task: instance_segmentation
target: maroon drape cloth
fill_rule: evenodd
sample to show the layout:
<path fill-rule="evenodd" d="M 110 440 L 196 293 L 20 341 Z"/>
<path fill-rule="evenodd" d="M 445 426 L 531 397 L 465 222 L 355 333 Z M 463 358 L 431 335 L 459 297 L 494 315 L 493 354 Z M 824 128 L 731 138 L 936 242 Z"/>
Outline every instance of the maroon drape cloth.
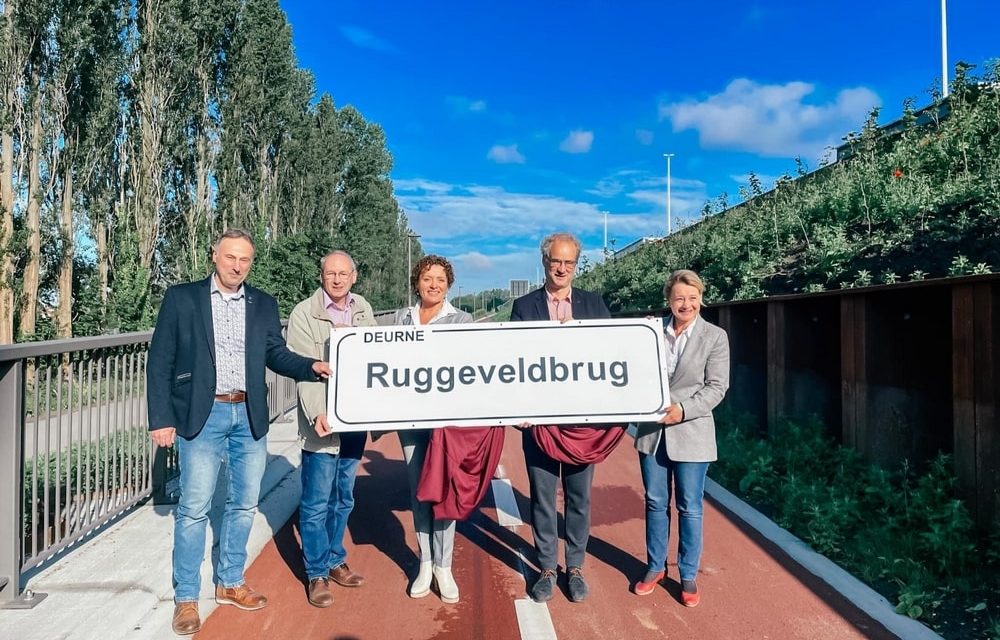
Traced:
<path fill-rule="evenodd" d="M 577 465 L 598 463 L 604 460 L 616 447 L 626 432 L 625 427 L 616 425 L 599 427 L 585 426 L 562 426 L 558 425 L 536 426 L 532 427 L 532 435 L 539 448 L 550 457 L 560 462 Z"/>
<path fill-rule="evenodd" d="M 503 450 L 505 427 L 446 427 L 433 430 L 429 443 L 417 490 L 417 500 L 433 503 L 433 514 L 435 519 L 465 520 L 475 510 L 489 489 Z"/>

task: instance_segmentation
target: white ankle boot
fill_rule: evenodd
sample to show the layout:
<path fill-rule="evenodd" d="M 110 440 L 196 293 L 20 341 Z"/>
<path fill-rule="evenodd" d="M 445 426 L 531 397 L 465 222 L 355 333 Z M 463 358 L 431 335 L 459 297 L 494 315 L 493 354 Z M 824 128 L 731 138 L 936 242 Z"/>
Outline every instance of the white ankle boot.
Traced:
<path fill-rule="evenodd" d="M 410 587 L 408 595 L 412 598 L 421 598 L 429 594 L 432 580 L 432 561 L 422 561 L 417 575 Z"/>
<path fill-rule="evenodd" d="M 451 604 L 459 602 L 459 589 L 453 577 L 450 567 L 446 568 L 435 566 L 433 568 L 433 574 L 442 602 Z"/>

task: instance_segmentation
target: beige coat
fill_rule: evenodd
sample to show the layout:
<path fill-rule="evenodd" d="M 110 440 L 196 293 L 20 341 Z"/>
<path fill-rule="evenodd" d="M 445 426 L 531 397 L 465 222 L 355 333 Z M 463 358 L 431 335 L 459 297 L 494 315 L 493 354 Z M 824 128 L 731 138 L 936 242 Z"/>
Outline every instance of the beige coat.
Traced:
<path fill-rule="evenodd" d="M 328 360 L 330 332 L 333 325 L 324 306 L 323 292 L 320 288 L 309 298 L 299 303 L 293 310 L 289 318 L 287 334 L 287 345 L 293 351 L 307 357 Z M 340 446 L 339 436 L 335 433 L 321 438 L 315 433 L 314 426 L 316 416 L 327 411 L 327 382 L 297 382 L 299 445 L 307 451 L 338 454 Z M 372 306 L 360 295 L 352 294 L 355 299 L 351 324 L 356 327 L 376 325 Z"/>

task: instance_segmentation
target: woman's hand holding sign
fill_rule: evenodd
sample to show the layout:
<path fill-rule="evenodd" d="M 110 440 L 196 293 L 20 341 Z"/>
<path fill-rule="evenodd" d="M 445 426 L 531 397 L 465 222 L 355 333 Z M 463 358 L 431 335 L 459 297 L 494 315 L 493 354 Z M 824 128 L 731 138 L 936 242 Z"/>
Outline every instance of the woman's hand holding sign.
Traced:
<path fill-rule="evenodd" d="M 683 409 L 679 403 L 675 403 L 668 406 L 665 410 L 660 410 L 664 412 L 664 416 L 658 420 L 659 423 L 667 425 L 673 425 L 682 421 L 684 417 Z"/>

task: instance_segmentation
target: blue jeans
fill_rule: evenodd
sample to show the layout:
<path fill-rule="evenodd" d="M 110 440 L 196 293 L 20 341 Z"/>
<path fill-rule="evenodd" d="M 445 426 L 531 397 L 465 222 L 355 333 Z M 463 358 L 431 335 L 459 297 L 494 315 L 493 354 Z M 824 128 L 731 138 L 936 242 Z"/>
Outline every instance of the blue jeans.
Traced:
<path fill-rule="evenodd" d="M 302 543 L 304 563 L 307 575 L 310 580 L 327 576 L 330 570 L 344 563 L 347 554 L 343 540 L 349 517 L 354 505 L 353 493 L 357 469 L 365 447 L 367 432 L 340 434 L 341 449 L 338 455 L 303 450 L 301 468 L 302 493 L 299 511 L 299 530 Z"/>
<path fill-rule="evenodd" d="M 221 464 L 227 460 L 228 472 L 227 498 L 218 538 L 219 550 L 218 580 L 225 588 L 244 584 L 243 572 L 247 554 L 246 546 L 258 503 L 261 481 L 266 463 L 266 437 L 256 441 L 251 433 L 245 404 L 216 402 L 203 428 L 194 439 L 177 438 L 180 469 L 180 498 L 175 514 L 173 561 L 173 575 L 176 601 L 197 601 L 200 593 L 200 569 L 205 553 L 206 530 L 209 512 Z"/>
<path fill-rule="evenodd" d="M 681 580 L 695 580 L 699 568 L 703 545 L 703 500 L 705 480 L 709 466 L 709 462 L 680 462 L 671 460 L 666 453 L 666 440 L 662 437 L 655 455 L 639 453 L 641 474 L 645 491 L 645 525 L 648 571 L 657 572 L 665 569 L 670 526 L 670 510 L 671 492 L 673 487 L 679 519 L 678 567 Z"/>

